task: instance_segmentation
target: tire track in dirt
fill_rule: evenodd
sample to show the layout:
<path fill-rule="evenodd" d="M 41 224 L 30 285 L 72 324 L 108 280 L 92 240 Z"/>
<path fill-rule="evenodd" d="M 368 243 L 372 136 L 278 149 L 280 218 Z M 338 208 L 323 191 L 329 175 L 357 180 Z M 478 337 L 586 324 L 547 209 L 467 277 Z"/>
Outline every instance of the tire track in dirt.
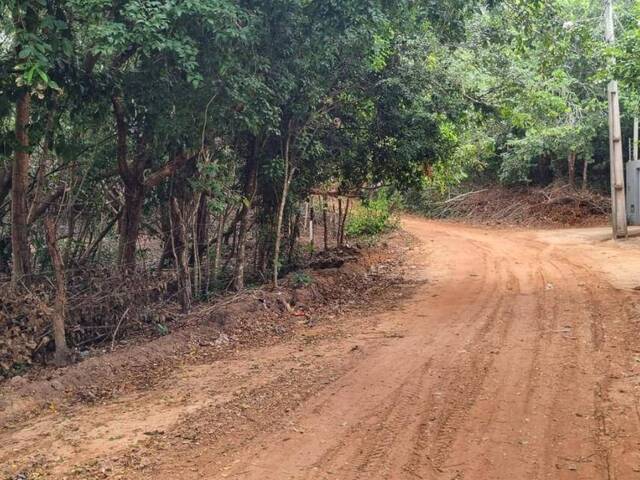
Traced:
<path fill-rule="evenodd" d="M 594 412 L 593 435 L 597 444 L 597 452 L 604 478 L 608 480 L 617 480 L 625 478 L 637 478 L 640 471 L 640 453 L 637 441 L 640 436 L 640 415 L 638 411 L 638 393 L 640 386 L 637 381 L 628 381 L 640 377 L 640 372 L 633 374 L 626 373 L 638 368 L 631 364 L 634 352 L 640 352 L 637 329 L 633 322 L 633 315 L 628 306 L 633 303 L 633 298 L 600 276 L 588 265 L 569 255 L 565 255 L 563 259 L 573 270 L 577 278 L 582 280 L 580 284 L 585 293 L 588 305 L 589 325 L 595 360 L 594 366 L 600 377 L 593 392 Z"/>
<path fill-rule="evenodd" d="M 545 232 L 499 231 L 408 218 L 404 226 L 421 241 L 408 260 L 413 263 L 412 278 L 429 281 L 386 311 L 349 323 L 344 337 L 319 337 L 313 348 L 292 343 L 275 355 L 266 347 L 259 358 L 246 358 L 243 368 L 248 374 L 228 401 L 182 411 L 174 427 L 164 436 L 154 438 L 127 456 L 106 478 L 136 479 L 351 480 L 485 480 L 542 479 L 623 480 L 637 478 L 640 471 L 640 408 L 640 340 L 637 332 L 640 304 L 630 310 L 631 293 L 618 290 L 604 280 L 597 267 L 582 261 L 581 253 L 590 246 L 546 242 Z"/>
<path fill-rule="evenodd" d="M 468 414 L 480 394 L 484 382 L 495 359 L 495 355 L 491 353 L 500 349 L 512 325 L 514 308 L 508 302 L 509 296 L 501 292 L 494 307 L 487 317 L 481 328 L 471 340 L 464 352 L 469 349 L 469 360 L 444 371 L 442 375 L 446 380 L 443 384 L 434 385 L 437 392 L 445 392 L 440 401 L 425 405 L 424 412 L 430 412 L 422 417 L 414 443 L 414 449 L 410 460 L 402 470 L 424 477 L 434 470 L 440 473 L 448 456 L 448 452 Z M 515 276 L 509 275 L 510 281 L 514 285 Z"/>
<path fill-rule="evenodd" d="M 440 441 L 440 446 L 436 455 L 430 454 L 431 464 L 439 474 L 446 475 L 448 470 L 456 466 L 466 464 L 465 460 L 457 459 L 455 455 L 451 458 L 451 448 L 458 440 L 460 430 L 464 428 L 468 420 L 469 413 L 475 406 L 478 401 L 482 402 L 487 388 L 487 382 L 495 368 L 495 363 L 499 361 L 500 355 L 509 337 L 513 335 L 513 330 L 518 327 L 517 319 L 520 315 L 520 301 L 531 298 L 529 292 L 530 288 L 529 283 L 531 275 L 527 272 L 509 262 L 499 258 L 498 262 L 504 266 L 508 280 L 504 282 L 507 286 L 505 298 L 502 300 L 508 305 L 496 321 L 497 325 L 502 323 L 502 327 L 496 331 L 498 337 L 491 342 L 487 341 L 492 337 L 484 338 L 479 337 L 475 339 L 479 356 L 484 365 L 485 372 L 473 387 L 479 391 L 467 398 L 468 407 L 463 410 L 464 414 L 454 429 L 449 427 L 449 434 L 445 436 L 445 442 Z M 483 408 L 482 418 L 474 419 L 484 425 L 481 429 L 486 432 L 498 413 L 498 403 L 490 403 L 489 408 Z M 493 396 L 499 397 L 506 386 L 501 382 L 494 387 Z M 423 468 L 418 475 L 427 479 L 429 468 Z M 455 473 L 460 479 L 464 474 L 461 470 Z M 437 434 L 435 439 L 437 446 L 438 442 Z M 418 451 L 424 448 L 419 446 Z"/>
<path fill-rule="evenodd" d="M 549 331 L 549 359 L 555 359 L 543 367 L 547 372 L 552 373 L 552 393 L 549 414 L 543 438 L 549 439 L 542 453 L 542 467 L 538 478 L 548 478 L 552 475 L 560 479 L 575 477 L 576 473 L 587 478 L 604 478 L 601 461 L 598 461 L 598 442 L 594 435 L 592 420 L 594 406 L 592 393 L 597 386 L 597 376 L 595 370 L 594 353 L 589 316 L 589 303 L 583 292 L 576 286 L 577 280 L 575 274 L 566 262 L 556 260 L 548 255 L 548 249 L 543 249 L 543 258 L 554 283 L 552 292 L 554 308 L 553 315 L 554 322 Z M 573 400 L 567 403 L 568 398 Z"/>
<path fill-rule="evenodd" d="M 394 478 L 400 470 L 416 473 L 410 464 L 406 464 L 405 452 L 398 451 L 397 445 L 414 445 L 413 456 L 418 452 L 423 453 L 422 440 L 411 433 L 418 417 L 420 425 L 434 426 L 436 431 L 437 451 L 445 451 L 456 426 L 464 416 L 465 411 L 488 369 L 486 362 L 478 362 L 483 355 L 474 351 L 465 351 L 472 359 L 465 365 L 450 365 L 436 376 L 441 380 L 435 384 L 427 382 L 426 376 L 428 368 L 421 369 L 419 376 L 411 373 L 407 381 L 411 387 L 410 393 L 405 394 L 406 384 L 400 392 L 378 407 L 377 411 L 358 424 L 341 444 L 358 445 L 354 456 L 345 456 L 341 448 L 334 448 L 331 455 L 325 456 L 314 466 L 319 470 L 335 471 L 343 478 Z M 491 305 L 490 310 L 479 315 L 487 319 L 468 343 L 471 347 L 491 333 L 504 307 L 504 299 L 500 296 L 496 305 Z M 373 426 L 377 434 L 371 435 L 371 420 L 379 419 L 382 414 L 386 418 Z M 438 357 L 437 361 L 441 372 L 446 359 Z M 430 412 L 430 419 L 425 418 L 425 412 Z M 431 358 L 428 367 L 435 361 Z"/>
<path fill-rule="evenodd" d="M 322 429 L 316 419 L 308 419 L 304 409 L 297 414 L 308 422 L 307 428 L 325 441 L 283 455 L 271 447 L 252 461 L 261 467 L 253 471 L 240 461 L 243 478 L 386 479 L 450 479 L 575 478 L 596 479 L 607 478 L 608 455 L 602 453 L 596 396 L 603 376 L 596 368 L 601 337 L 594 306 L 589 297 L 594 295 L 575 284 L 583 276 L 546 244 L 516 235 L 496 235 L 474 228 L 430 223 L 426 234 L 420 221 L 410 220 L 409 230 L 432 240 L 439 249 L 433 271 L 443 274 L 431 289 L 438 297 L 423 293 L 401 312 L 410 336 L 430 338 L 422 357 L 430 362 L 423 376 L 408 368 L 394 393 L 368 405 L 367 412 L 350 430 Z M 361 400 L 352 393 L 359 388 L 378 388 L 372 378 L 350 375 L 348 385 L 329 386 L 328 395 L 338 397 L 340 402 Z M 422 325 L 411 321 L 411 313 L 429 306 L 435 310 Z M 398 344 L 393 353 L 399 362 L 412 362 L 411 353 Z M 469 283 L 462 279 L 477 276 L 481 271 L 481 287 L 469 295 Z M 313 413 L 331 419 L 332 410 L 339 409 L 336 401 Z M 375 361 L 376 355 L 362 359 L 367 364 Z M 269 445 L 268 433 L 261 445 Z M 429 296 L 438 300 L 425 302 Z"/>
<path fill-rule="evenodd" d="M 480 299 L 476 298 L 460 312 L 455 298 L 448 299 L 440 297 L 441 302 L 450 300 L 461 319 L 447 327 L 455 331 L 455 342 L 458 346 L 460 355 L 453 355 L 445 344 L 434 347 L 435 354 L 431 361 L 439 366 L 438 378 L 426 383 L 418 401 L 408 418 L 420 418 L 419 422 L 413 421 L 411 441 L 408 446 L 415 446 L 420 435 L 416 428 L 419 424 L 424 437 L 429 437 L 434 430 L 437 442 L 429 441 L 434 455 L 442 456 L 450 444 L 458 425 L 463 423 L 466 413 L 481 390 L 481 386 L 493 360 L 490 350 L 500 348 L 509 330 L 513 313 L 509 308 L 508 297 L 519 294 L 519 279 L 491 257 L 491 275 L 485 276 L 494 279 L 489 283 L 484 281 Z M 314 464 L 316 472 L 312 478 L 329 478 L 334 473 L 340 478 L 366 478 L 369 472 L 377 472 L 378 478 L 396 478 L 400 475 L 416 475 L 415 466 L 423 463 L 416 459 L 415 452 L 410 459 L 398 451 L 407 444 L 406 435 L 398 434 L 406 429 L 403 422 L 390 429 L 383 429 L 386 434 L 382 438 L 394 438 L 394 448 L 386 450 L 386 460 L 369 463 L 371 451 L 376 452 L 376 440 L 371 440 L 367 429 L 362 427 L 366 422 L 360 422 L 333 448 L 328 449 Z M 382 402 L 376 406 L 379 417 L 384 417 L 387 403 Z M 425 421 L 425 412 L 435 412 L 436 422 Z M 476 260 L 478 251 L 488 251 L 483 245 L 473 243 Z M 410 451 L 425 451 L 424 447 L 418 443 L 419 447 Z M 465 267 L 463 276 L 469 277 L 469 271 Z M 453 248 L 460 247 L 453 242 Z M 406 439 L 398 442 L 399 437 Z M 245 478 L 254 478 L 250 474 Z"/>
<path fill-rule="evenodd" d="M 544 254 L 544 246 L 518 243 L 510 246 L 501 241 L 500 250 L 514 256 L 514 248 L 532 259 L 527 268 L 531 295 L 515 298 L 519 320 L 508 343 L 512 348 L 519 341 L 524 345 L 503 355 L 487 385 L 488 397 L 502 399 L 500 403 L 488 399 L 476 406 L 472 422 L 483 426 L 475 428 L 475 435 L 459 440 L 453 449 L 451 457 L 467 459 L 457 473 L 460 478 L 465 478 L 465 472 L 473 472 L 472 478 L 570 478 L 578 469 L 585 478 L 603 478 L 598 471 L 592 471 L 577 464 L 579 459 L 569 459 L 569 454 L 563 459 L 562 451 L 579 452 L 587 449 L 589 459 L 596 449 L 590 425 L 575 418 L 585 418 L 593 405 L 581 399 L 591 398 L 591 393 L 596 386 L 590 352 L 586 356 L 581 353 L 581 346 L 590 335 L 578 331 L 586 316 L 582 308 L 575 316 L 575 307 L 585 303 L 578 291 L 571 286 L 573 280 L 565 265 L 555 263 Z M 512 365 L 529 365 L 524 376 Z M 587 372 L 579 372 L 576 367 L 583 364 Z M 505 469 L 505 459 L 512 459 L 509 468 Z M 581 440 L 573 443 L 567 440 L 575 437 Z M 490 422 L 484 421 L 487 414 L 492 418 Z"/>
<path fill-rule="evenodd" d="M 428 361 L 411 372 L 403 384 L 387 398 L 380 410 L 369 415 L 349 430 L 348 434 L 313 465 L 310 478 L 322 478 L 322 471 L 333 471 L 341 475 L 356 478 L 372 478 L 373 474 L 382 478 L 389 473 L 386 458 L 388 454 L 404 435 L 407 427 L 411 424 L 424 382 L 432 362 Z M 314 476 L 313 471 L 320 473 Z"/>
<path fill-rule="evenodd" d="M 327 451 L 313 466 L 315 473 L 309 478 L 325 478 L 326 472 L 337 472 L 340 478 L 377 478 L 393 478 L 401 465 L 405 470 L 406 454 L 397 448 L 398 444 L 404 445 L 412 442 L 414 428 L 408 428 L 415 424 L 415 418 L 425 412 L 425 393 L 433 388 L 432 382 L 426 389 L 428 368 L 434 360 L 431 356 L 425 365 L 417 368 L 421 374 L 409 373 L 402 386 L 383 402 L 376 406 L 376 410 L 350 429 L 349 433 L 336 445 Z M 485 323 L 471 321 L 460 327 L 457 336 L 463 334 L 467 328 L 472 327 L 471 332 L 481 326 L 478 332 L 466 343 L 473 344 L 479 336 L 486 335 L 500 306 L 495 304 L 490 292 L 495 292 L 495 285 L 483 282 L 472 307 L 473 318 L 484 317 Z M 481 278 L 486 278 L 486 272 L 498 268 L 494 262 L 489 269 L 486 262 L 482 262 L 482 275 L 476 275 Z M 441 355 L 437 360 L 440 367 L 448 360 Z M 487 251 L 482 246 L 478 245 L 478 250 Z M 378 420 L 377 425 L 371 422 Z"/>

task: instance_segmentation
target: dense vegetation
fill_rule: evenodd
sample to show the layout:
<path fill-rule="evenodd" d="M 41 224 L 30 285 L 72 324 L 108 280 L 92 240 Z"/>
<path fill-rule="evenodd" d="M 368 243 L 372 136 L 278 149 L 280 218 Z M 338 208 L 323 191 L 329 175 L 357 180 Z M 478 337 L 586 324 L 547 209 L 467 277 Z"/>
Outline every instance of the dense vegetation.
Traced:
<path fill-rule="evenodd" d="M 315 195 L 317 224 L 338 204 L 337 243 L 344 237 L 347 197 L 369 198 L 376 190 L 445 189 L 472 176 L 507 183 L 547 183 L 559 179 L 587 186 L 590 176 L 604 185 L 608 176 L 605 82 L 614 74 L 622 81 L 626 119 L 637 113 L 638 52 L 640 8 L 632 1 L 620 2 L 617 12 L 623 35 L 614 51 L 603 43 L 602 4 L 596 0 L 501 1 L 263 0 L 4 0 L 0 11 L 0 269 L 7 277 L 6 292 L 51 285 L 55 339 L 62 362 L 65 354 L 63 325 L 70 309 L 69 290 L 90 289 L 96 277 L 119 276 L 118 285 L 136 285 L 146 278 L 170 274 L 185 312 L 193 302 L 229 288 L 240 290 L 250 281 L 267 279 L 277 285 L 279 275 L 295 262 L 297 244 L 309 215 L 309 199 Z M 346 233 L 376 233 L 388 219 L 375 216 L 388 200 L 375 200 L 373 210 L 356 210 Z M 620 59 L 609 69 L 608 56 Z"/>

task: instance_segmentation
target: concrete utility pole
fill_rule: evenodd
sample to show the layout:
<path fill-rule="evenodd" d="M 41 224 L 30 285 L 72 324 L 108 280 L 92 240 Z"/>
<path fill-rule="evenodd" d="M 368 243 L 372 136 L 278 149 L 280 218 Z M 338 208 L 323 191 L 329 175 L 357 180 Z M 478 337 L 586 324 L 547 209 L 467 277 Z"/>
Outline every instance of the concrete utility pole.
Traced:
<path fill-rule="evenodd" d="M 612 206 L 612 215 L 613 237 L 617 238 L 626 237 L 628 231 L 627 226 L 623 153 L 622 138 L 620 120 L 619 93 L 617 81 L 611 80 L 608 86 L 609 118 L 610 155 Z M 615 41 L 613 6 L 613 0 L 605 0 L 605 29 L 606 41 L 612 45 Z M 611 58 L 611 62 L 616 61 Z"/>

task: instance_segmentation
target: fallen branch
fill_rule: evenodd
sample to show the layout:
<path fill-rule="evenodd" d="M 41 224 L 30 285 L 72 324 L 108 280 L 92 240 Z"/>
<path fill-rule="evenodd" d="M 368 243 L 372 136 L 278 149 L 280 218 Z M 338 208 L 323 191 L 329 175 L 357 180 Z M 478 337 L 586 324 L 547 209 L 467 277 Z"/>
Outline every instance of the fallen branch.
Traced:
<path fill-rule="evenodd" d="M 442 204 L 447 204 L 456 202 L 470 196 L 484 192 L 485 192 L 489 189 L 481 189 L 483 190 L 479 190 L 462 194 L 442 202 Z"/>
<path fill-rule="evenodd" d="M 122 323 L 122 322 L 128 313 L 130 309 L 130 307 L 128 307 L 123 314 L 118 322 L 118 323 L 113 333 L 112 338 L 111 347 L 111 351 L 113 351 L 115 347 L 115 342 L 117 335 L 117 334 Z"/>

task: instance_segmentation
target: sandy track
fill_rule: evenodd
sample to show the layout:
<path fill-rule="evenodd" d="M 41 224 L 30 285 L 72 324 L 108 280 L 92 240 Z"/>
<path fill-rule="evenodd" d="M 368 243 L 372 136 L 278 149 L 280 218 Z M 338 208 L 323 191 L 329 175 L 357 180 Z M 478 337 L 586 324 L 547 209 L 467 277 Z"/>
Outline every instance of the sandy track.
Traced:
<path fill-rule="evenodd" d="M 13 430 L 0 436 L 3 445 L 30 442 L 17 449 L 0 448 L 0 459 L 36 454 L 38 448 L 59 449 L 59 461 L 48 472 L 55 478 L 84 474 L 71 464 L 92 461 L 104 478 L 207 479 L 236 478 L 262 480 L 309 479 L 492 479 L 598 479 L 615 480 L 640 478 L 640 414 L 638 408 L 640 357 L 638 293 L 618 286 L 633 284 L 634 271 L 626 269 L 625 278 L 617 278 L 615 264 L 635 263 L 640 251 L 561 232 L 496 231 L 406 218 L 403 226 L 419 240 L 409 260 L 414 281 L 428 280 L 375 318 L 351 320 L 340 335 L 317 334 L 275 347 L 245 352 L 232 360 L 180 371 L 157 391 L 105 405 L 82 408 L 63 419 L 93 441 L 92 448 L 77 446 L 73 454 L 65 454 L 63 420 L 37 419 L 22 430 Z M 43 442 L 36 434 L 45 422 L 53 422 L 61 435 Z M 134 416 L 139 428 L 118 426 L 118 415 Z M 81 425 L 96 418 L 104 432 L 101 436 Z M 148 439 L 140 440 L 142 430 L 163 429 Z M 124 431 L 112 446 L 101 437 Z"/>

